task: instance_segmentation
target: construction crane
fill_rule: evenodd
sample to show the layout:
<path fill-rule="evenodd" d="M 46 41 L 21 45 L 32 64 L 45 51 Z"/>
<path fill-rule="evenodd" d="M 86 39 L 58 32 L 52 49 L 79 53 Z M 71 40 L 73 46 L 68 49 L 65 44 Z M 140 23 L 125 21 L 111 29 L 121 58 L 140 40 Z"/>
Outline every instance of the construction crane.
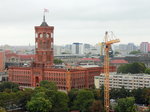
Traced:
<path fill-rule="evenodd" d="M 105 74 L 104 83 L 104 107 L 106 112 L 109 112 L 110 110 L 110 106 L 109 91 L 109 52 L 111 48 L 111 46 L 112 44 L 120 42 L 120 40 L 118 39 L 113 39 L 113 34 L 111 31 L 111 35 L 108 35 L 108 31 L 107 33 L 106 31 L 103 44 L 104 46 L 104 54 L 105 52 L 104 59 L 104 76 Z"/>

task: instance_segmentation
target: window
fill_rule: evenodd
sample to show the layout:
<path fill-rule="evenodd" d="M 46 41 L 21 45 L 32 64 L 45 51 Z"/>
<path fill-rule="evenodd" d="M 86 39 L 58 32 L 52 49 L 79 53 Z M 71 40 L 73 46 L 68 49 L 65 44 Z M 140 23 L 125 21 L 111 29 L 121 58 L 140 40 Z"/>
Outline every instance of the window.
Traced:
<path fill-rule="evenodd" d="M 41 39 L 43 37 L 41 33 L 40 36 Z"/>
<path fill-rule="evenodd" d="M 46 34 L 47 39 L 49 36 L 49 34 Z"/>
<path fill-rule="evenodd" d="M 43 37 L 45 37 L 46 39 L 47 35 L 46 33 L 45 33 L 43 33 Z"/>

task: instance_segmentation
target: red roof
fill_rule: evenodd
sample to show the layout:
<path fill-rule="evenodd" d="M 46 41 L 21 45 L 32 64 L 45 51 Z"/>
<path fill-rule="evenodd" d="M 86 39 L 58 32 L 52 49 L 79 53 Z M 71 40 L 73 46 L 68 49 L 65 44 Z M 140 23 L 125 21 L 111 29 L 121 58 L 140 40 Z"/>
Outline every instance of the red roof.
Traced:
<path fill-rule="evenodd" d="M 118 59 L 114 60 L 110 60 L 112 61 L 109 63 L 115 64 L 119 64 L 123 63 L 124 64 L 128 63 L 128 61 L 121 59 L 116 60 Z"/>
<path fill-rule="evenodd" d="M 83 58 L 80 60 L 85 61 L 100 61 L 100 59 L 96 58 Z"/>
<path fill-rule="evenodd" d="M 6 58 L 9 58 L 14 57 L 19 58 L 19 56 L 15 53 L 9 53 L 5 54 Z"/>
<path fill-rule="evenodd" d="M 34 59 L 35 55 L 33 54 L 24 54 L 20 55 L 15 53 L 9 53 L 5 54 L 6 56 L 6 58 L 11 58 L 12 57 L 19 58 L 24 60 L 25 59 Z"/>
<path fill-rule="evenodd" d="M 34 59 L 35 55 L 33 54 L 29 54 L 31 55 L 28 54 L 26 55 L 17 55 L 21 58 L 19 59 Z"/>

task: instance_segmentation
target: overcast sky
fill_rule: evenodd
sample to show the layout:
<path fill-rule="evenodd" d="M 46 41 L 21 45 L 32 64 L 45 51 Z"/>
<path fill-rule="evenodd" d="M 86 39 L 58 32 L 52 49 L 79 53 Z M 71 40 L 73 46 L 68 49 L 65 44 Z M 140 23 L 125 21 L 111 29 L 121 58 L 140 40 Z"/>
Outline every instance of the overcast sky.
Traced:
<path fill-rule="evenodd" d="M 143 41 L 147 41 L 150 42 L 150 0 L 0 0 L 0 45 L 8 44 L 9 45 L 29 45 L 29 43 L 34 46 L 34 26 L 38 26 L 42 23 L 43 7 L 49 9 L 49 13 L 46 14 L 46 20 L 49 25 L 55 27 L 54 31 L 55 33 L 54 35 L 55 45 L 59 45 L 70 44 L 74 42 L 78 42 L 94 44 L 103 41 L 105 31 L 113 31 L 117 38 L 118 38 L 122 41 L 119 43 L 125 43 L 134 42 L 136 45 Z"/>

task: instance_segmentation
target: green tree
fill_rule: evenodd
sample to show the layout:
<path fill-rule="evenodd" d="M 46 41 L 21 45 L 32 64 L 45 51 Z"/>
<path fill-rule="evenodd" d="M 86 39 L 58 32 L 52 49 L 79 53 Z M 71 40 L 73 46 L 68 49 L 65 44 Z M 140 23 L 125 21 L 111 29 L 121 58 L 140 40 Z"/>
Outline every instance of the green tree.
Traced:
<path fill-rule="evenodd" d="M 115 108 L 115 112 L 136 112 L 136 108 L 134 104 L 135 103 L 135 99 L 132 97 L 126 97 L 128 98 L 124 98 L 118 99 L 117 104 L 117 106 Z"/>
<path fill-rule="evenodd" d="M 145 64 L 137 62 L 130 64 L 126 64 L 122 65 L 119 67 L 118 68 L 117 72 L 120 73 L 130 73 L 134 74 L 139 73 L 144 73 L 146 68 L 145 65 Z"/>
<path fill-rule="evenodd" d="M 131 92 L 127 89 L 126 90 L 123 86 L 122 88 L 116 89 L 114 88 L 110 90 L 110 98 L 113 99 L 123 98 L 130 97 L 131 96 Z"/>
<path fill-rule="evenodd" d="M 78 94 L 78 91 L 80 90 L 76 89 L 71 89 L 71 92 L 70 90 L 68 94 L 69 100 L 69 101 L 68 105 L 71 111 L 72 110 L 74 110 L 72 108 L 74 104 L 73 103 L 76 98 Z"/>
<path fill-rule="evenodd" d="M 142 53 L 138 50 L 139 51 L 132 51 L 128 54 L 135 54 L 133 55 L 138 54 Z"/>
<path fill-rule="evenodd" d="M 104 112 L 104 110 L 102 102 L 99 100 L 94 100 L 91 107 L 90 108 L 90 112 Z"/>
<path fill-rule="evenodd" d="M 101 102 L 102 100 L 102 104 L 104 104 L 104 85 L 102 85 L 100 89 L 100 97 L 99 95 Z"/>
<path fill-rule="evenodd" d="M 21 108 L 26 109 L 26 105 L 28 101 L 30 101 L 32 96 L 34 92 L 32 89 L 27 89 L 29 88 L 25 89 L 23 90 L 25 91 L 19 91 L 16 93 L 17 97 L 18 104 Z"/>
<path fill-rule="evenodd" d="M 54 112 L 68 112 L 69 110 L 68 105 L 69 99 L 66 93 L 58 91 L 50 90 L 46 92 L 46 94 L 48 98 L 52 103 L 52 107 L 51 111 Z"/>
<path fill-rule="evenodd" d="M 54 59 L 54 64 L 62 64 L 64 62 L 60 59 Z"/>
<path fill-rule="evenodd" d="M 44 80 L 40 82 L 40 86 L 50 90 L 55 90 L 56 92 L 57 88 L 56 83 L 55 82 L 51 82 L 46 80 Z"/>
<path fill-rule="evenodd" d="M 150 88 L 140 88 L 132 90 L 132 93 L 135 99 L 135 102 L 138 104 L 144 104 L 148 105 L 150 100 Z"/>
<path fill-rule="evenodd" d="M 94 96 L 92 92 L 88 90 L 80 90 L 78 93 L 76 100 L 74 102 L 74 109 L 80 110 L 82 112 L 87 112 L 91 109 L 89 107 L 91 106 L 94 100 Z"/>
<path fill-rule="evenodd" d="M 42 97 L 36 97 L 38 98 L 30 99 L 32 100 L 28 102 L 27 105 L 27 109 L 31 112 L 46 112 L 50 111 L 50 110 L 52 107 L 52 105 L 50 101 Z"/>
<path fill-rule="evenodd" d="M 4 82 L 0 84 L 0 92 L 6 91 L 4 90 L 7 89 L 7 92 L 9 88 L 11 92 L 15 92 L 19 90 L 19 85 L 15 83 L 11 82 Z"/>
<path fill-rule="evenodd" d="M 11 107 L 13 107 L 13 105 L 17 105 L 18 100 L 17 97 L 16 93 L 13 92 L 9 93 L 4 92 L 0 92 L 0 107 L 6 108 Z"/>
<path fill-rule="evenodd" d="M 150 68 L 146 68 L 145 72 L 146 74 L 150 74 Z"/>

